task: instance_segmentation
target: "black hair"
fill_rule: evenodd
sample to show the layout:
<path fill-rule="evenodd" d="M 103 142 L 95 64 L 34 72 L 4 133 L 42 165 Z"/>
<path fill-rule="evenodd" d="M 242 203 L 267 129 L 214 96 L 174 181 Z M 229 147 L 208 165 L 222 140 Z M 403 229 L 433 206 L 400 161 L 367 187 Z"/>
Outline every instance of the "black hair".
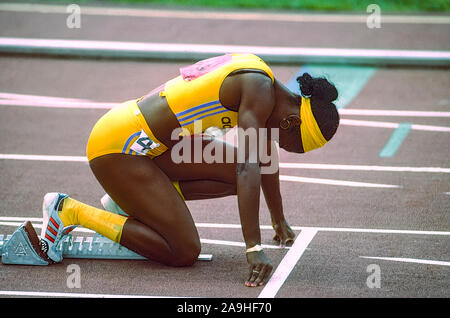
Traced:
<path fill-rule="evenodd" d="M 308 73 L 304 73 L 296 79 L 299 84 L 302 96 L 310 98 L 312 111 L 318 125 L 325 139 L 328 141 L 333 137 L 337 130 L 340 118 L 336 107 L 333 102 L 338 98 L 338 92 L 335 86 L 326 79 L 322 77 L 314 78 Z"/>

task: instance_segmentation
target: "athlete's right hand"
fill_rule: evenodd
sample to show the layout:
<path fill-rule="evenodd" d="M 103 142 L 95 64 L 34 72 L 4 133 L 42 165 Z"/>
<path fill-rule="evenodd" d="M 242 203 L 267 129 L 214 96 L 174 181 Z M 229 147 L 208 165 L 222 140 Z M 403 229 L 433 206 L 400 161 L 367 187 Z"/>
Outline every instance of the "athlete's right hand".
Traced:
<path fill-rule="evenodd" d="M 249 277 L 245 283 L 246 287 L 254 287 L 264 285 L 269 277 L 271 272 L 272 272 L 273 266 L 271 265 L 269 260 L 262 250 L 258 251 L 250 252 L 246 254 L 249 267 Z"/>

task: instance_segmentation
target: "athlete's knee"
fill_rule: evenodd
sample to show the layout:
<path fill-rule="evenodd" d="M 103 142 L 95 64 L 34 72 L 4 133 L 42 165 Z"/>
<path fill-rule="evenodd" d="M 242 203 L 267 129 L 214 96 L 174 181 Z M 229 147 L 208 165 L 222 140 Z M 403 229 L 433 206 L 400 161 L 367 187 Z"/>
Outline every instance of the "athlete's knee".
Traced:
<path fill-rule="evenodd" d="M 199 252 L 191 252 L 187 253 L 184 253 L 184 255 L 176 255 L 174 259 L 171 261 L 170 265 L 176 267 L 186 267 L 191 266 L 198 260 Z"/>
<path fill-rule="evenodd" d="M 201 251 L 201 246 L 199 238 L 198 240 L 192 240 L 189 242 L 184 242 L 183 247 L 179 248 L 173 253 L 173 257 L 170 263 L 170 265 L 178 267 L 187 266 L 192 266 L 196 262 Z"/>

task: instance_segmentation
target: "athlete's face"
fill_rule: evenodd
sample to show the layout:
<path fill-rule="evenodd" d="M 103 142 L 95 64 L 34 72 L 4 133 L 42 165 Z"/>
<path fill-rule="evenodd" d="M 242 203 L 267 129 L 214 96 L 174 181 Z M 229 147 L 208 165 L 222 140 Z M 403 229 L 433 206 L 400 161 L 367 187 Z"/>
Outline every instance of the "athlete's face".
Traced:
<path fill-rule="evenodd" d="M 278 86 L 277 105 L 277 112 L 273 112 L 276 114 L 273 118 L 273 124 L 279 127 L 279 142 L 280 148 L 293 153 L 303 153 L 303 148 L 300 133 L 300 126 L 301 122 L 299 105 L 300 101 L 300 96 L 295 95 L 291 91 L 277 81 Z"/>
<path fill-rule="evenodd" d="M 295 126 L 290 128 L 286 130 L 280 129 L 279 136 L 279 144 L 281 148 L 289 152 L 298 153 L 304 153 L 303 149 L 300 134 L 300 130 L 298 126 Z"/>

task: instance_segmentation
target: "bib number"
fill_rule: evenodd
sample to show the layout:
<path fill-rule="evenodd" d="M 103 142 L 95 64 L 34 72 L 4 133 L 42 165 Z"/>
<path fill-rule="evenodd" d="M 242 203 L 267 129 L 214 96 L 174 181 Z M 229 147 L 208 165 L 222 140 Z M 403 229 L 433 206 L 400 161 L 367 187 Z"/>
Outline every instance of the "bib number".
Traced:
<path fill-rule="evenodd" d="M 139 137 L 133 144 L 130 148 L 130 150 L 132 150 L 139 154 L 145 155 L 151 150 L 160 146 L 160 144 L 153 141 L 152 141 L 144 131 L 142 129 Z"/>

